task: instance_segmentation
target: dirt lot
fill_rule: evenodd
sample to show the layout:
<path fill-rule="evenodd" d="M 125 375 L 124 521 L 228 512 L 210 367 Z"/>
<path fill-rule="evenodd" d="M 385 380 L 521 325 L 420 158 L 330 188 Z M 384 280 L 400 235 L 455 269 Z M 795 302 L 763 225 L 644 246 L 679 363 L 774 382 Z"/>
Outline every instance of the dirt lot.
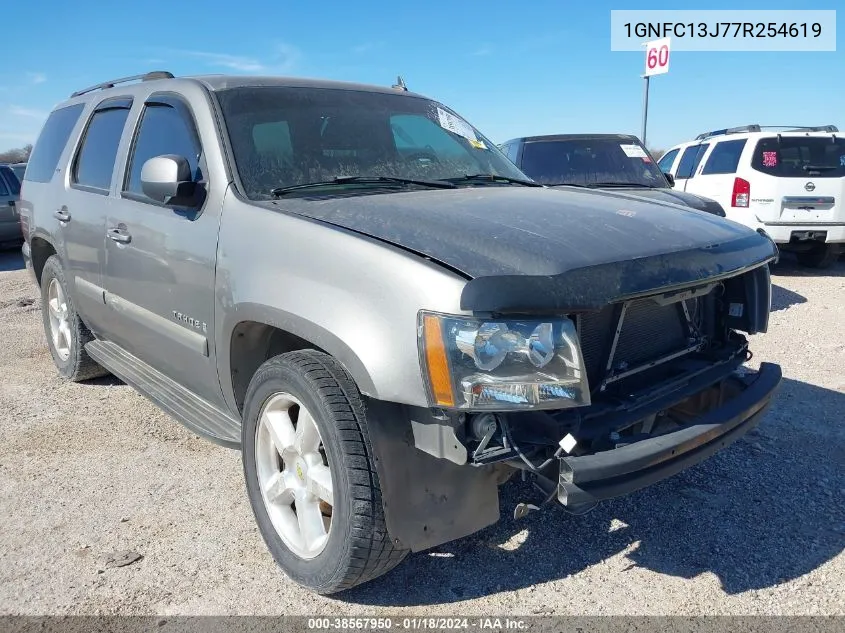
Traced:
<path fill-rule="evenodd" d="M 509 484 L 502 493 L 502 522 L 469 538 L 412 557 L 388 576 L 336 598 L 317 597 L 295 586 L 277 569 L 258 534 L 244 493 L 239 453 L 201 441 L 119 381 L 107 378 L 83 385 L 59 381 L 45 344 L 37 298 L 17 253 L 0 253 L 0 341 L 0 613 L 31 614 L 468 614 L 845 614 L 845 270 L 845 262 L 825 273 L 807 272 L 786 260 L 775 275 L 774 310 L 770 332 L 753 340 L 754 364 L 766 359 L 783 365 L 785 378 L 777 400 L 758 431 L 703 464 L 640 493 L 601 506 L 583 517 L 572 517 L 557 508 L 516 521 L 510 517 L 514 505 L 529 493 L 522 483 Z M 128 549 L 144 557 L 124 567 L 107 566 L 108 557 Z"/>

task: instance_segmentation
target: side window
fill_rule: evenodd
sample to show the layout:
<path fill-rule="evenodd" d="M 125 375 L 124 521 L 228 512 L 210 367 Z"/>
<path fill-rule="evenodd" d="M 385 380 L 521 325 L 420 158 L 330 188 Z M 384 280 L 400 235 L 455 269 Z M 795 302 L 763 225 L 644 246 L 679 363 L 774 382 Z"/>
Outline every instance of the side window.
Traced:
<path fill-rule="evenodd" d="M 0 172 L 0 196 L 10 196 L 10 191 L 6 184 L 5 178 L 3 176 Z"/>
<path fill-rule="evenodd" d="M 184 157 L 188 162 L 195 180 L 201 179 L 199 164 L 201 152 L 199 140 L 193 122 L 184 114 L 174 107 L 164 104 L 150 104 L 145 106 L 141 119 L 130 159 L 123 191 L 140 196 L 144 196 L 141 185 L 141 173 L 144 163 L 151 158 L 166 154 L 173 154 Z"/>
<path fill-rule="evenodd" d="M 675 176 L 676 179 L 688 179 L 693 175 L 710 144 L 703 144 L 701 145 L 688 147 L 684 152 L 681 157 L 677 172 Z"/>
<path fill-rule="evenodd" d="M 678 149 L 673 149 L 664 155 L 658 162 L 658 166 L 661 171 L 665 173 L 671 172 L 671 168 L 674 163 L 677 156 L 680 150 Z"/>
<path fill-rule="evenodd" d="M 515 164 L 517 164 L 519 145 L 520 144 L 515 142 L 510 144 L 505 147 L 506 155 L 509 160 Z"/>
<path fill-rule="evenodd" d="M 746 139 L 719 142 L 715 145 L 702 171 L 702 175 L 711 174 L 732 174 L 736 172 L 742 152 L 746 144 Z"/>
<path fill-rule="evenodd" d="M 107 108 L 96 110 L 91 118 L 75 161 L 72 176 L 72 183 L 105 191 L 109 190 L 119 144 L 129 112 L 127 107 Z"/>
<path fill-rule="evenodd" d="M 43 127 L 29 158 L 24 180 L 45 183 L 50 181 L 58 166 L 58 162 L 70 136 L 79 119 L 84 108 L 84 104 L 77 104 L 53 111 L 49 116 Z"/>

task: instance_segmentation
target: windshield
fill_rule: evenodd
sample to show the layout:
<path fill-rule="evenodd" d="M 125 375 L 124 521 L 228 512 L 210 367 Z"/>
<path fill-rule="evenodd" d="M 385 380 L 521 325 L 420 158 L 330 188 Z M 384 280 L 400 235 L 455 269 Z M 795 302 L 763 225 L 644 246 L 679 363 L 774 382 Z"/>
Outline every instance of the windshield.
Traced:
<path fill-rule="evenodd" d="M 272 191 L 282 188 L 355 176 L 400 178 L 421 181 L 460 179 L 468 175 L 487 174 L 525 180 L 525 176 L 486 138 L 452 111 L 434 101 L 406 95 L 339 89 L 286 87 L 245 87 L 218 91 L 219 100 L 231 142 L 236 165 L 247 196 L 252 199 L 272 199 Z M 457 186 L 475 186 L 479 182 L 467 181 Z"/>
<path fill-rule="evenodd" d="M 758 143 L 752 161 L 752 167 L 756 170 L 773 176 L 805 178 L 811 176 L 818 178 L 845 176 L 845 139 L 831 135 L 826 137 L 814 137 L 806 136 L 796 137 L 786 136 L 761 138 Z"/>
<path fill-rule="evenodd" d="M 522 170 L 537 182 L 549 185 L 565 184 L 587 186 L 604 186 L 623 185 L 649 187 L 668 187 L 665 177 L 642 146 L 636 141 L 615 139 L 586 138 L 549 141 L 527 141 L 523 149 Z"/>

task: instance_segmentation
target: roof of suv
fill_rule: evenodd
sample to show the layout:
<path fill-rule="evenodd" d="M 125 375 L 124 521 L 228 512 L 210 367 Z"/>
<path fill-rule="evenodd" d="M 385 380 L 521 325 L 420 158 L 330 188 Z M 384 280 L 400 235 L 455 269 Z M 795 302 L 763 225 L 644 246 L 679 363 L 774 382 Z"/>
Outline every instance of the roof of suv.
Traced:
<path fill-rule="evenodd" d="M 554 141 L 577 140 L 603 139 L 622 140 L 639 140 L 637 136 L 624 134 L 590 133 L 579 133 L 577 134 L 558 134 L 520 137 L 508 140 L 506 143 L 517 142 L 537 142 Z"/>
<path fill-rule="evenodd" d="M 754 138 L 765 136 L 784 136 L 788 137 L 809 136 L 826 136 L 839 133 L 838 129 L 835 125 L 813 126 L 762 126 L 756 124 L 718 130 L 700 134 L 691 140 L 675 144 L 672 148 L 702 143 L 717 142 L 728 140 Z"/>
<path fill-rule="evenodd" d="M 228 75 L 224 74 L 180 76 L 175 76 L 165 71 L 155 71 L 146 74 L 111 80 L 74 92 L 64 103 L 86 101 L 96 95 L 98 99 L 116 93 L 124 94 L 139 86 L 150 84 L 160 85 L 164 88 L 173 83 L 189 81 L 199 83 L 213 92 L 232 88 L 251 87 L 279 87 L 316 88 L 373 92 L 389 94 L 400 94 L 424 99 L 424 96 L 405 90 L 384 86 L 297 77 Z"/>

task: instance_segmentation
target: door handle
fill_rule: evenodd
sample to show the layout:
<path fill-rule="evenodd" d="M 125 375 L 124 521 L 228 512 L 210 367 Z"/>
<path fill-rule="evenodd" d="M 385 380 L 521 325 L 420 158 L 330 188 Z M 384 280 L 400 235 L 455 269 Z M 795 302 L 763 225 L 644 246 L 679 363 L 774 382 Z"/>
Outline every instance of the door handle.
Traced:
<path fill-rule="evenodd" d="M 119 243 L 126 244 L 131 242 L 131 235 L 124 229 L 117 227 L 108 230 L 107 235 L 112 241 Z"/>
<path fill-rule="evenodd" d="M 71 219 L 71 215 L 65 207 L 59 209 L 54 212 L 54 217 L 61 222 L 69 222 Z"/>

